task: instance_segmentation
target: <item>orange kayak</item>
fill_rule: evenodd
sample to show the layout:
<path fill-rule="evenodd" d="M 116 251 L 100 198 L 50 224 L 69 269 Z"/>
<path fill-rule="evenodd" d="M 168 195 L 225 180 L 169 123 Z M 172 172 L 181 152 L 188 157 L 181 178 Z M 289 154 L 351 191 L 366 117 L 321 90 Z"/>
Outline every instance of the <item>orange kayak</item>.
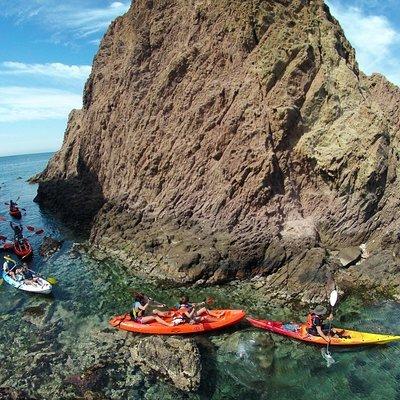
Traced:
<path fill-rule="evenodd" d="M 157 322 L 142 324 L 132 320 L 129 314 L 113 317 L 109 322 L 112 326 L 122 330 L 138 333 L 145 334 L 170 335 L 193 334 L 206 332 L 224 328 L 231 326 L 241 321 L 246 316 L 243 310 L 212 310 L 213 313 L 221 315 L 215 322 L 205 322 L 193 324 L 185 323 L 171 327 L 165 326 Z M 164 318 L 166 322 L 171 322 L 174 315 L 172 311 L 169 317 Z"/>
<path fill-rule="evenodd" d="M 287 324 L 278 321 L 262 320 L 254 319 L 248 317 L 247 319 L 253 326 L 291 338 L 305 342 L 320 345 L 326 345 L 327 343 L 322 337 L 312 335 L 307 332 L 306 325 L 301 323 L 300 324 L 292 323 Z M 385 344 L 400 340 L 400 336 L 381 334 L 369 333 L 350 330 L 339 328 L 334 328 L 340 332 L 342 337 L 332 337 L 329 343 L 332 346 L 353 346 L 370 345 Z"/>

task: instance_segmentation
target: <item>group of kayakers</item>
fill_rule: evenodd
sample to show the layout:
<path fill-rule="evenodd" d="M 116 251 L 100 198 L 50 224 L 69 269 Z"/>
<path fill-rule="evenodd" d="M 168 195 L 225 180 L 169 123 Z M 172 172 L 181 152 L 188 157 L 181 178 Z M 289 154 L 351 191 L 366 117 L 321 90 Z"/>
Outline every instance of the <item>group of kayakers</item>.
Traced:
<path fill-rule="evenodd" d="M 33 271 L 30 270 L 26 262 L 18 263 L 10 257 L 4 256 L 3 271 L 15 281 L 18 282 L 28 284 L 38 284 L 38 277 L 33 274 Z"/>
<path fill-rule="evenodd" d="M 190 303 L 189 297 L 185 295 L 181 297 L 179 301 L 171 311 L 161 311 L 155 308 L 150 314 L 148 310 L 150 305 L 153 304 L 160 307 L 166 307 L 166 305 L 155 301 L 151 298 L 140 292 L 135 292 L 133 304 L 130 313 L 131 320 L 137 323 L 144 324 L 155 322 L 171 327 L 185 323 L 193 324 L 203 322 L 214 322 L 221 317 L 221 313 L 216 313 L 209 310 L 205 307 L 206 301 L 201 303 Z M 172 317 L 171 323 L 165 320 L 168 317 Z"/>
<path fill-rule="evenodd" d="M 224 316 L 224 312 L 212 311 L 205 307 L 207 301 L 199 303 L 191 303 L 187 295 L 183 295 L 172 309 L 167 311 L 161 311 L 156 308 L 149 312 L 150 306 L 161 307 L 167 306 L 154 300 L 150 297 L 140 292 L 134 292 L 132 308 L 129 314 L 131 321 L 140 324 L 149 324 L 156 322 L 164 326 L 173 327 L 182 324 L 186 324 L 209 323 L 216 322 Z M 320 305 L 309 312 L 305 326 L 307 334 L 314 336 L 320 336 L 329 343 L 331 337 L 345 338 L 344 332 L 331 328 L 330 324 L 323 323 L 326 321 L 332 321 L 333 317 L 331 312 L 327 317 L 327 308 Z"/>

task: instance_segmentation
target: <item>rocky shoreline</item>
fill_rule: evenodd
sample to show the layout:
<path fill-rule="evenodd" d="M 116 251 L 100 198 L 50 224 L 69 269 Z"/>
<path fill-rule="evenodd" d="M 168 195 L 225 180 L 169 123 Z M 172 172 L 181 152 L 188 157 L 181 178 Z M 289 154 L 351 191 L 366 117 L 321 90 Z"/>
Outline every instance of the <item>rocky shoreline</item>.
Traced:
<path fill-rule="evenodd" d="M 130 281 L 123 266 L 103 259 L 100 263 L 87 256 L 84 244 L 67 244 L 65 248 L 50 257 L 54 267 L 63 277 L 63 283 L 55 299 L 37 298 L 16 298 L 17 304 L 10 303 L 10 310 L 2 316 L 2 335 L 15 331 L 11 348 L 4 338 L 0 343 L 0 351 L 3 368 L 0 374 L 0 396 L 12 396 L 16 399 L 51 399 L 55 394 L 62 399 L 113 399 L 128 398 L 194 400 L 205 398 L 225 398 L 223 382 L 215 382 L 220 370 L 226 371 L 241 382 L 239 399 L 256 393 L 249 389 L 253 382 L 265 379 L 265 374 L 273 374 L 275 363 L 293 351 L 296 355 L 292 362 L 301 362 L 301 348 L 291 347 L 291 341 L 286 341 L 280 346 L 281 338 L 250 327 L 245 323 L 212 335 L 199 335 L 188 338 L 144 336 L 119 331 L 107 324 L 113 309 L 123 312 L 130 300 L 127 288 L 140 287 L 158 295 L 162 302 L 185 291 L 195 300 L 211 294 L 220 307 L 243 308 L 251 314 L 263 317 L 271 315 L 284 320 L 301 320 L 305 318 L 309 300 L 326 303 L 327 297 L 323 292 L 310 294 L 308 299 L 303 292 L 292 294 L 284 290 L 277 292 L 270 283 L 271 276 L 242 281 L 231 281 L 223 285 L 194 285 L 176 287 L 172 282 L 161 282 L 153 278 L 152 284 L 138 278 Z M 358 320 L 360 305 L 354 307 L 346 305 L 346 297 L 351 293 L 364 296 L 363 301 L 370 300 L 374 293 L 357 293 L 353 288 L 340 295 L 341 311 L 337 316 L 337 323 L 346 323 L 348 318 Z M 89 284 L 94 284 L 103 270 L 124 282 L 122 288 L 114 281 L 113 286 L 105 288 L 102 296 L 96 292 L 88 292 Z M 374 265 L 379 268 L 372 256 L 357 264 L 358 253 L 352 248 L 355 265 L 339 270 L 339 276 L 346 274 L 349 282 L 353 268 L 360 268 L 374 275 Z M 111 278 L 106 274 L 98 284 L 100 289 Z M 241 371 L 244 364 L 255 371 Z M 80 283 L 83 274 L 89 274 L 84 282 Z M 345 251 L 348 262 L 350 250 Z M 72 281 L 68 274 L 76 274 Z M 122 294 L 125 299 L 116 301 Z M 14 370 L 12 377 L 7 371 Z M 262 351 L 256 349 L 261 345 Z M 230 392 L 230 396 L 238 395 Z"/>

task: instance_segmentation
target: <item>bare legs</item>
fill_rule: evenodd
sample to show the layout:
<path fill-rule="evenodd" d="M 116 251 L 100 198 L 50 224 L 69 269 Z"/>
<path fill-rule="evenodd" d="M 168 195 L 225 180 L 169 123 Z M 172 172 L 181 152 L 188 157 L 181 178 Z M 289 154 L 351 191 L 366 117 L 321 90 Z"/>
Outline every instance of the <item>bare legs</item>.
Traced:
<path fill-rule="evenodd" d="M 169 323 L 164 320 L 158 316 L 144 316 L 146 317 L 141 317 L 141 323 L 145 324 L 153 322 L 157 322 L 165 326 L 171 327 L 175 326 L 171 323 Z"/>

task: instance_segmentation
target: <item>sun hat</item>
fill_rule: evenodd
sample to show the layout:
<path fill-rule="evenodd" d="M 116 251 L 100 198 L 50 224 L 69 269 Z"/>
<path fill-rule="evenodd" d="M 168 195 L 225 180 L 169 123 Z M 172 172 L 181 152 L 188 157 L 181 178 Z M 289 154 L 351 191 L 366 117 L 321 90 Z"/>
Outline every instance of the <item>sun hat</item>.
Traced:
<path fill-rule="evenodd" d="M 311 310 L 311 313 L 313 313 L 317 315 L 325 315 L 327 312 L 327 308 L 321 305 L 318 305 L 315 309 Z"/>

